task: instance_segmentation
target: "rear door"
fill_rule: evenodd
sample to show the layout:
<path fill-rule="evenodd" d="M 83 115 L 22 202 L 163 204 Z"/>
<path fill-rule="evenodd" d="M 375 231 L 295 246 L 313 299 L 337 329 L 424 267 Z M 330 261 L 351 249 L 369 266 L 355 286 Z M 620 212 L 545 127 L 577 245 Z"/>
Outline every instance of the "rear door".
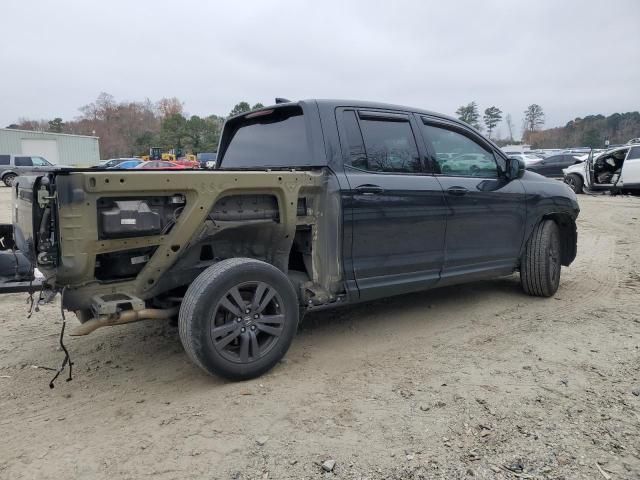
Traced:
<path fill-rule="evenodd" d="M 421 158 L 424 153 L 423 143 L 417 141 L 415 118 L 407 113 L 372 111 L 343 108 L 336 111 L 348 187 L 342 193 L 346 241 L 351 241 L 351 264 L 361 300 L 365 300 L 428 288 L 438 282 L 444 256 L 445 221 L 447 209 L 442 190 L 434 176 L 426 172 Z"/>
<path fill-rule="evenodd" d="M 458 282 L 462 276 L 465 280 L 509 273 L 516 267 L 524 237 L 526 215 L 524 187 L 519 179 L 509 180 L 504 176 L 505 162 L 488 142 L 471 130 L 455 123 L 429 117 L 421 116 L 421 126 L 426 141 L 430 147 L 433 166 L 437 178 L 442 186 L 449 209 L 446 228 L 445 259 L 441 279 L 441 284 Z"/>
<path fill-rule="evenodd" d="M 640 146 L 636 146 L 631 148 L 628 153 L 623 165 L 622 170 L 621 184 L 626 188 L 640 189 Z"/>

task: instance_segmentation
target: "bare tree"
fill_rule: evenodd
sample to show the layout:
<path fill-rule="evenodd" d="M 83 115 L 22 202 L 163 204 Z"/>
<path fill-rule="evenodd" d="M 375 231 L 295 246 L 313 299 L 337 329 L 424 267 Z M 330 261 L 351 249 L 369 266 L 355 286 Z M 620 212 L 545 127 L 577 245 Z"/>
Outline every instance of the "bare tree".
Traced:
<path fill-rule="evenodd" d="M 35 120 L 24 118 L 19 118 L 17 122 L 10 125 L 6 128 L 24 130 L 41 131 L 43 132 L 48 130 L 49 126 L 49 121 L 44 119 L 40 120 Z"/>
<path fill-rule="evenodd" d="M 509 141 L 513 142 L 514 141 L 513 134 L 514 126 L 511 114 L 509 113 L 508 113 L 505 118 L 505 124 L 506 124 L 509 135 Z"/>
<path fill-rule="evenodd" d="M 179 99 L 175 97 L 169 98 L 162 98 L 157 102 L 156 107 L 161 117 L 164 118 L 177 114 L 183 115 L 183 103 Z"/>

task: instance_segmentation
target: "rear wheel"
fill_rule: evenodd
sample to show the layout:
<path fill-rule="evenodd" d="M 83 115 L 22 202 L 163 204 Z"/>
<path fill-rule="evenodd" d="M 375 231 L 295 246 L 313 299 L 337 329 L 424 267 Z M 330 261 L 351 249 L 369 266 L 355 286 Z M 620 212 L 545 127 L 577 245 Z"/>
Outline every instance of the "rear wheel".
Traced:
<path fill-rule="evenodd" d="M 561 266 L 560 236 L 558 227 L 553 220 L 544 220 L 536 226 L 527 243 L 524 254 L 521 260 L 520 274 L 522 287 L 527 294 L 534 296 L 550 297 L 556 293 L 559 285 Z"/>
<path fill-rule="evenodd" d="M 567 174 L 564 180 L 567 185 L 577 194 L 583 193 L 583 180 L 579 175 L 575 174 Z"/>
<path fill-rule="evenodd" d="M 286 275 L 272 265 L 253 259 L 240 258 L 224 260 L 210 267 L 197 277 L 185 294 L 179 316 L 179 331 L 181 340 L 189 357 L 207 373 L 218 375 L 234 380 L 242 380 L 257 377 L 272 368 L 286 353 L 297 330 L 299 312 L 297 298 L 293 287 Z"/>
<path fill-rule="evenodd" d="M 16 175 L 12 173 L 9 173 L 3 176 L 2 179 L 2 180 L 7 187 L 11 187 L 13 184 L 17 175 Z"/>

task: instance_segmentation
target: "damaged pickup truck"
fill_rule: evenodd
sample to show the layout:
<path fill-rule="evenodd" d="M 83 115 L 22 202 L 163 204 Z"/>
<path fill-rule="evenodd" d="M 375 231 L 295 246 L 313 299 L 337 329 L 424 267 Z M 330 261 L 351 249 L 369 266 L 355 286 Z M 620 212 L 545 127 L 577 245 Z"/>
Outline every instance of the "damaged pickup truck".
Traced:
<path fill-rule="evenodd" d="M 577 236 L 575 221 L 579 211 L 575 195 L 566 185 L 525 170 L 523 162 L 508 159 L 496 145 L 462 122 L 432 112 L 383 104 L 348 101 L 313 100 L 280 103 L 228 119 L 222 131 L 216 171 L 79 170 L 69 169 L 18 178 L 13 186 L 13 227 L 13 240 L 19 251 L 21 274 L 1 288 L 13 292 L 25 285 L 24 275 L 37 269 L 43 276 L 41 298 L 49 299 L 59 291 L 63 309 L 75 312 L 80 323 L 72 334 L 85 335 L 99 327 L 147 319 L 178 318 L 180 338 L 190 359 L 206 372 L 234 379 L 254 378 L 270 369 L 284 356 L 293 339 L 301 316 L 306 312 L 459 283 L 503 276 L 519 271 L 524 292 L 549 298 L 559 286 L 561 265 L 569 265 L 575 259 Z M 442 169 L 442 158 L 461 158 Z"/>

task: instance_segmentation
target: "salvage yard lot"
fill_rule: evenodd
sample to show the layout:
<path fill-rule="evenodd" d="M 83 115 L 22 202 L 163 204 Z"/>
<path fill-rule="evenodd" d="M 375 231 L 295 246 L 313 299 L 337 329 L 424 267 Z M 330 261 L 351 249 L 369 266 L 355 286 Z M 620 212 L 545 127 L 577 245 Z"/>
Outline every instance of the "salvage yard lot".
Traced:
<path fill-rule="evenodd" d="M 580 195 L 578 258 L 570 268 L 563 268 L 559 292 L 551 299 L 527 297 L 521 291 L 517 276 L 435 290 L 307 316 L 284 362 L 262 378 L 236 384 L 206 376 L 185 357 L 175 326 L 153 321 L 102 329 L 86 337 L 66 338 L 74 363 L 74 380 L 68 384 L 61 375 L 54 390 L 47 388 L 51 373 L 33 366 L 57 366 L 63 357 L 56 344 L 61 322 L 59 304 L 47 305 L 27 320 L 26 295 L 0 295 L 0 478 L 260 478 L 317 478 L 323 475 L 341 478 L 590 478 L 640 478 L 640 198 Z M 10 221 L 10 188 L 0 188 L 0 222 Z M 334 473 L 323 473 L 321 463 L 335 459 Z"/>

